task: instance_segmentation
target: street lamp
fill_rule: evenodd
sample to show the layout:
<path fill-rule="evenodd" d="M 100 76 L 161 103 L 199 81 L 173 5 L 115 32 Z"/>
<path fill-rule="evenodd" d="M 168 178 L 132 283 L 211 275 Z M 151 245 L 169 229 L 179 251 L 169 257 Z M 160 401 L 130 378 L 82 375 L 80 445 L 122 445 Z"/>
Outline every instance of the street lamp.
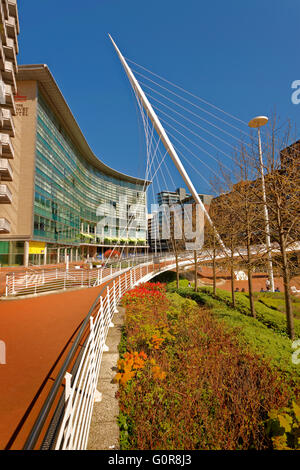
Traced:
<path fill-rule="evenodd" d="M 248 126 L 252 128 L 256 128 L 258 132 L 258 140 L 259 152 L 260 168 L 261 176 L 262 190 L 264 210 L 265 227 L 266 237 L 266 245 L 268 253 L 268 273 L 270 284 L 270 288 L 273 293 L 274 291 L 274 280 L 272 259 L 271 246 L 270 236 L 269 219 L 266 197 L 265 182 L 264 176 L 263 161 L 262 153 L 261 140 L 260 127 L 268 123 L 268 118 L 265 116 L 257 116 L 248 122 Z"/>

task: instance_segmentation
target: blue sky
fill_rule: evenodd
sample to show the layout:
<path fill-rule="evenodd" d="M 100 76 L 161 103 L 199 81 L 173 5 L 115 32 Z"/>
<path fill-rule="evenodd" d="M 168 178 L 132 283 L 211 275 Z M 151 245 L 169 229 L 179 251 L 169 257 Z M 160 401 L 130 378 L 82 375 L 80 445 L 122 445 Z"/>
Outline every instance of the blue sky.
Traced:
<path fill-rule="evenodd" d="M 45 63 L 49 66 L 91 147 L 97 156 L 109 165 L 128 174 L 144 176 L 145 150 L 141 126 L 137 116 L 135 101 L 127 79 L 107 35 L 112 35 L 125 56 L 179 85 L 245 121 L 258 114 L 269 114 L 275 109 L 282 120 L 289 118 L 299 127 L 300 106 L 291 103 L 291 83 L 300 78 L 299 53 L 299 26 L 300 4 L 298 0 L 253 0 L 249 1 L 233 0 L 153 0 L 149 2 L 138 0 L 18 0 L 21 30 L 19 38 L 20 46 L 19 63 Z M 204 180 L 192 173 L 193 180 L 199 192 L 209 192 Z M 205 177 L 210 178 L 209 171 L 199 167 Z M 175 183 L 180 185 L 180 180 L 173 170 Z"/>

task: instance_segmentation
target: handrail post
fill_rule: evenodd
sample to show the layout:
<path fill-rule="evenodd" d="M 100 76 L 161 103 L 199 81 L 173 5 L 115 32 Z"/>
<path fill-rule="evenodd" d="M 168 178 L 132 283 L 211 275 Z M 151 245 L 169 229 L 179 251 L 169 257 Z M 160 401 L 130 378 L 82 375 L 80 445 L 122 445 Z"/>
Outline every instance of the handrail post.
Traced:
<path fill-rule="evenodd" d="M 110 302 L 111 304 L 110 300 L 110 297 L 109 284 L 107 287 L 107 301 L 109 316 L 110 314 Z"/>
<path fill-rule="evenodd" d="M 113 299 L 114 305 L 113 303 L 114 307 L 114 313 L 118 313 L 117 305 L 116 292 L 116 282 L 114 279 L 113 284 Z"/>
<path fill-rule="evenodd" d="M 109 348 L 105 342 L 106 338 L 105 337 L 105 330 L 103 326 L 102 332 L 103 350 L 103 352 L 108 352 L 109 350 Z M 100 298 L 100 308 L 102 316 L 104 316 L 104 303 L 102 295 Z M 107 296 L 108 314 L 109 312 L 110 307 L 109 290 L 109 286 L 107 286 Z"/>

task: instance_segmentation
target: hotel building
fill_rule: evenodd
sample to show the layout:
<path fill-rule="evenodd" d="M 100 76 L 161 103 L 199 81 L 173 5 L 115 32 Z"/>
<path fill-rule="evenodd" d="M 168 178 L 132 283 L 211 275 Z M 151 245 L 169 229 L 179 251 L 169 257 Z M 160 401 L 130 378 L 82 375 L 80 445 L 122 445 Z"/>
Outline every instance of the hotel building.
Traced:
<path fill-rule="evenodd" d="M 9 218 L 5 216 L 6 210 L 1 209 L 6 205 L 11 205 L 13 196 L 12 191 L 13 172 L 12 165 L 15 154 L 13 142 L 15 135 L 15 129 L 13 117 L 16 115 L 16 109 L 14 96 L 17 92 L 16 76 L 18 69 L 16 56 L 19 49 L 18 44 L 19 24 L 17 4 L 16 0 L 0 0 L 0 236 L 10 232 L 11 228 L 11 224 Z"/>
<path fill-rule="evenodd" d="M 10 144 L 10 150 L 7 150 L 5 163 L 9 157 L 12 163 L 8 164 L 6 172 L 1 171 L 1 186 L 5 174 L 5 189 L 0 189 L 7 195 L 0 199 L 2 229 L 0 233 L 0 264 L 7 265 L 50 264 L 65 261 L 68 255 L 70 261 L 78 261 L 84 258 L 102 255 L 110 247 L 115 246 L 127 254 L 147 251 L 147 231 L 146 188 L 149 182 L 123 174 L 109 167 L 97 158 L 91 150 L 50 71 L 46 65 L 24 65 L 19 67 L 15 83 L 11 83 L 6 91 L 19 89 L 15 99 L 10 98 L 11 107 L 10 111 L 15 115 L 14 124 L 5 123 L 8 133 L 4 136 Z M 13 144 L 9 141 L 13 136 Z"/>

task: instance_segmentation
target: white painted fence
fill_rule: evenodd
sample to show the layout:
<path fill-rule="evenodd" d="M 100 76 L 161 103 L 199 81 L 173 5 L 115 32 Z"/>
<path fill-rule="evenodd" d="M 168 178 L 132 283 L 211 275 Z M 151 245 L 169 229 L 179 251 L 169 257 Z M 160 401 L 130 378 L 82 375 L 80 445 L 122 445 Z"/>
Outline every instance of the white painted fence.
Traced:
<path fill-rule="evenodd" d="M 25 272 L 15 273 L 10 273 L 6 275 L 6 285 L 5 294 L 7 297 L 25 295 L 35 295 L 42 293 L 79 287 L 96 287 L 107 281 L 118 274 L 135 265 L 138 265 L 144 262 L 151 262 L 154 257 L 136 257 L 133 259 L 112 263 L 106 267 L 101 267 L 93 269 L 74 268 L 70 269 L 54 268 L 46 270 L 38 269 Z M 166 260 L 171 258 L 167 257 L 161 258 L 161 260 Z"/>

